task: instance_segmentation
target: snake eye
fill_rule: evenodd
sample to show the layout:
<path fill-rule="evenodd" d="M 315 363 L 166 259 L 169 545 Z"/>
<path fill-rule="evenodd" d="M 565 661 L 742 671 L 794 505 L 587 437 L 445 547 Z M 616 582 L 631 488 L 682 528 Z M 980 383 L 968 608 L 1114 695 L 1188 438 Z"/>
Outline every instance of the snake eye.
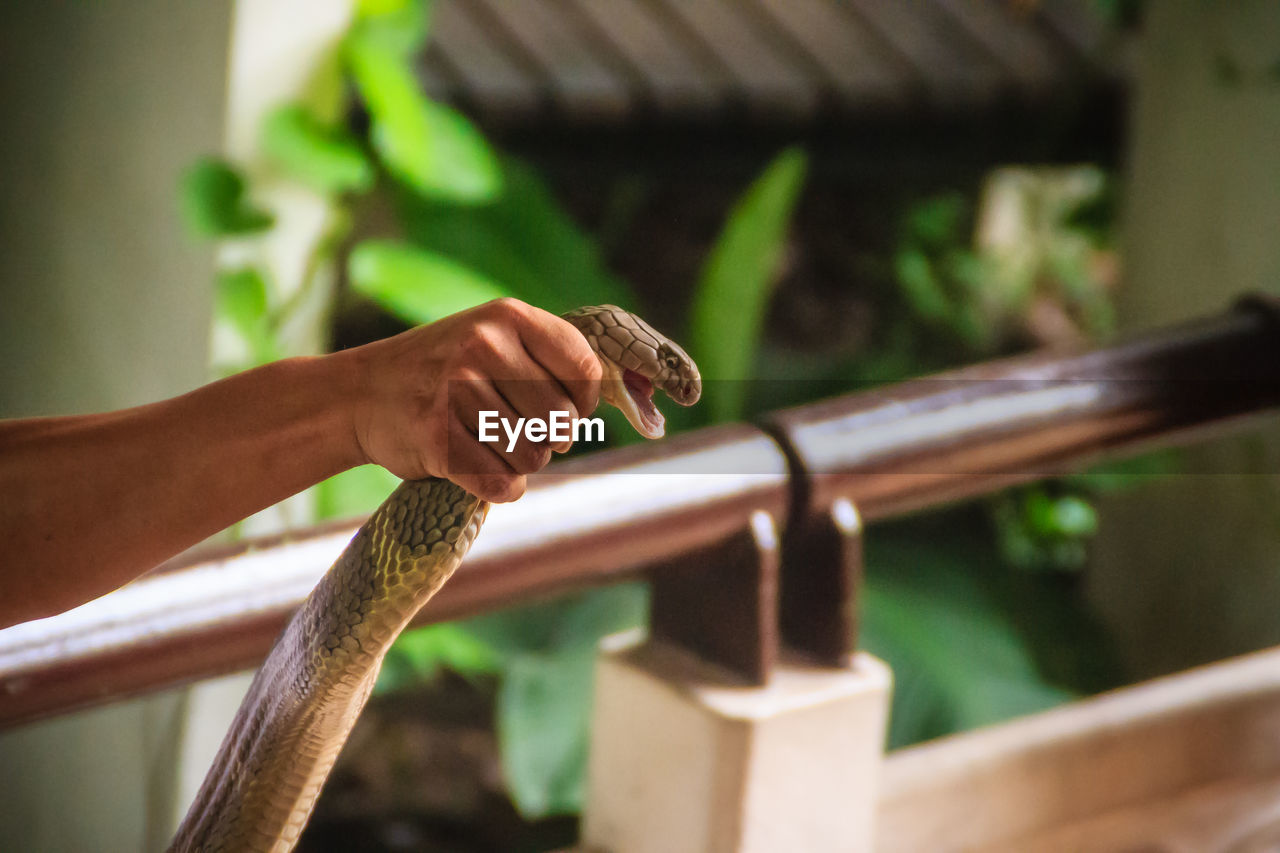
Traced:
<path fill-rule="evenodd" d="M 664 359 L 665 366 L 672 370 L 676 370 L 680 365 L 680 361 L 679 357 L 673 354 L 669 354 Z"/>

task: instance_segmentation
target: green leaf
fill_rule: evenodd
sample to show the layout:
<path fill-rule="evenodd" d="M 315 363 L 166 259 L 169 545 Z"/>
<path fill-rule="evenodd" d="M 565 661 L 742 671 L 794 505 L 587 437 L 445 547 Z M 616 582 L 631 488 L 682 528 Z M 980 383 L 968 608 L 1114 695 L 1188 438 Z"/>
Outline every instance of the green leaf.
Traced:
<path fill-rule="evenodd" d="M 1066 495 L 1056 499 L 1053 504 L 1053 525 L 1057 535 L 1072 538 L 1087 538 L 1096 534 L 1098 527 L 1097 513 L 1092 505 L 1081 497 L 1074 495 Z"/>
<path fill-rule="evenodd" d="M 507 663 L 498 701 L 498 724 L 505 773 L 514 803 L 526 817 L 576 812 L 581 806 L 596 651 L 602 637 L 643 625 L 648 599 L 647 587 L 630 583 L 565 598 L 547 604 L 478 617 L 464 625 L 481 642 L 505 656 Z"/>
<path fill-rule="evenodd" d="M 555 314 L 583 305 L 610 303 L 626 306 L 638 305 L 633 289 L 606 269 L 595 243 L 578 228 L 532 169 L 508 157 L 503 163 L 502 195 L 488 206 L 462 206 L 406 193 L 399 199 L 400 217 L 407 236 L 420 246 L 459 261 L 507 288 L 514 295 Z"/>
<path fill-rule="evenodd" d="M 266 363 L 280 357 L 272 332 L 269 311 L 267 285 L 264 276 L 253 267 L 219 272 L 215 284 L 215 319 L 232 327 L 249 347 L 252 360 L 256 364 Z"/>
<path fill-rule="evenodd" d="M 928 249 L 937 250 L 955 247 L 960 241 L 960 229 L 967 206 L 965 198 L 956 192 L 919 201 L 907 212 L 907 232 L 909 241 L 922 243 Z"/>
<path fill-rule="evenodd" d="M 387 49 L 407 58 L 424 45 L 429 27 L 432 3 L 427 0 L 357 0 L 355 29 L 359 37 L 376 39 Z"/>
<path fill-rule="evenodd" d="M 392 45 L 365 27 L 356 26 L 348 37 L 345 50 L 348 66 L 372 119 L 371 137 L 375 151 L 391 173 L 420 194 L 476 204 L 494 199 L 501 189 L 498 160 L 478 130 L 459 112 L 428 100 L 419 89 L 414 75 L 412 54 L 402 54 L 400 45 Z"/>
<path fill-rule="evenodd" d="M 492 647 L 506 654 L 594 648 L 602 637 L 643 624 L 648 604 L 648 589 L 643 584 L 623 584 L 586 593 L 564 597 L 551 602 L 492 613 L 466 620 L 466 628 Z"/>
<path fill-rule="evenodd" d="M 935 275 L 932 263 L 924 252 L 917 249 L 904 249 L 895 255 L 894 262 L 896 277 L 914 314 L 921 319 L 932 324 L 946 323 L 951 315 L 951 303 Z"/>
<path fill-rule="evenodd" d="M 191 232 L 206 237 L 219 237 L 245 235 L 260 232 L 270 227 L 274 220 L 270 214 L 251 205 L 246 198 L 244 177 L 227 162 L 218 158 L 206 157 L 198 160 L 185 171 L 180 180 L 180 205 L 183 218 Z"/>
<path fill-rule="evenodd" d="M 543 652 L 557 648 L 556 637 L 559 624 L 577 601 L 576 596 L 538 604 L 498 611 L 471 618 L 464 623 L 467 630 L 502 654 L 509 656 L 532 652 Z"/>
<path fill-rule="evenodd" d="M 498 673 L 501 667 L 501 659 L 493 649 L 454 622 L 420 628 L 402 633 L 389 650 L 375 687 L 378 692 L 392 691 L 433 679 L 442 667 L 468 677 Z"/>
<path fill-rule="evenodd" d="M 751 376 L 769 296 L 777 276 L 792 212 L 804 180 L 808 158 L 799 148 L 786 149 L 765 169 L 734 207 L 703 270 L 693 300 L 689 347 L 704 376 L 717 380 L 737 380 L 723 383 L 705 403 L 713 420 L 735 420 L 743 415 L 746 398 L 746 380 Z"/>
<path fill-rule="evenodd" d="M 216 285 L 215 310 L 218 317 L 225 320 L 247 337 L 266 321 L 268 310 L 267 284 L 260 272 L 252 267 L 219 273 Z"/>
<path fill-rule="evenodd" d="M 1062 485 L 1035 484 L 1011 490 L 995 497 L 993 505 L 998 541 L 1007 563 L 1024 570 L 1064 572 L 1082 569 L 1087 557 L 1086 541 L 1096 533 L 1098 525 L 1096 511 L 1084 497 L 1070 493 L 1061 494 Z"/>
<path fill-rule="evenodd" d="M 538 818 L 555 814 L 570 814 L 581 810 L 595 659 L 595 652 L 577 651 L 554 656 L 533 654 L 517 656 L 508 662 L 497 703 L 497 720 L 504 776 L 514 803 L 525 818 Z"/>
<path fill-rule="evenodd" d="M 868 553 L 869 574 L 862 605 L 862 637 L 866 648 L 892 665 L 896 681 L 890 740 L 895 747 L 1045 709 L 1075 696 L 1072 691 L 1046 682 L 1039 672 L 1034 652 L 992 579 L 994 573 L 971 561 L 992 558 L 950 544 L 931 545 L 912 540 L 880 542 Z"/>
<path fill-rule="evenodd" d="M 409 245 L 380 241 L 366 241 L 355 248 L 349 257 L 348 272 L 353 287 L 405 321 L 416 324 L 429 322 L 496 298 L 510 295 L 509 291 L 493 281 L 445 256 Z"/>
<path fill-rule="evenodd" d="M 624 584 L 598 590 L 582 595 L 559 620 L 555 640 L 556 648 L 564 650 L 581 650 L 595 652 L 601 639 L 612 634 L 638 627 L 644 623 L 648 609 L 648 588 L 641 584 Z"/>
<path fill-rule="evenodd" d="M 358 518 L 371 512 L 379 506 L 400 483 L 400 478 L 378 465 L 364 465 L 347 470 L 324 481 L 317 485 L 314 492 L 315 510 L 318 520 Z"/>
<path fill-rule="evenodd" d="M 323 193 L 366 192 L 374 185 L 376 171 L 354 138 L 341 130 L 324 126 L 300 105 L 286 105 L 275 110 L 265 119 L 263 131 L 264 150 L 289 175 Z"/>
<path fill-rule="evenodd" d="M 356 7 L 356 19 L 372 18 L 402 14 L 422 4 L 409 0 L 357 0 Z"/>
<path fill-rule="evenodd" d="M 1031 533 L 1042 539 L 1049 538 L 1057 535 L 1055 511 L 1055 502 L 1042 488 L 1033 486 L 1023 497 L 1023 517 Z"/>

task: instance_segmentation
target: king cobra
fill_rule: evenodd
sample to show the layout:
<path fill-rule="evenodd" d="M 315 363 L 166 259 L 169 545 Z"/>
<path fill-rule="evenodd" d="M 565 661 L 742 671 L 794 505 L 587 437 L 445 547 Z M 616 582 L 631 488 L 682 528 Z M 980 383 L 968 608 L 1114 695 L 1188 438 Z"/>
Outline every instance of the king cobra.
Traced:
<path fill-rule="evenodd" d="M 323 784 L 368 697 L 389 647 L 415 614 L 451 576 L 478 535 L 489 504 L 446 479 L 404 480 L 368 519 L 293 616 L 255 676 L 214 761 L 169 850 L 178 851 L 292 851 L 310 815 Z M 680 405 L 693 405 L 702 393 L 698 369 L 683 349 L 636 316 L 614 305 L 578 309 L 562 316 L 582 332 L 603 367 L 601 398 L 622 411 L 634 428 L 649 439 L 663 436 L 664 419 L 651 400 L 655 386 Z"/>

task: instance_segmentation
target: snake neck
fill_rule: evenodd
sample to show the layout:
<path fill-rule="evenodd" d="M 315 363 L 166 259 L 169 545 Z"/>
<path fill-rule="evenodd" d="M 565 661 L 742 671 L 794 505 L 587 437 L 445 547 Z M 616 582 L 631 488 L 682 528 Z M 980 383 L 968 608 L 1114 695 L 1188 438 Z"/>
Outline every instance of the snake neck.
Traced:
<path fill-rule="evenodd" d="M 300 609 L 304 632 L 302 642 L 314 653 L 316 668 L 332 668 L 334 660 L 344 668 L 366 668 L 379 662 L 397 635 L 452 574 L 478 534 L 489 504 L 447 480 L 432 479 L 403 482 L 368 519 L 321 583 Z"/>
<path fill-rule="evenodd" d="M 171 846 L 171 851 L 261 850 L 288 851 L 296 844 L 324 781 L 370 693 L 383 660 L 394 639 L 455 570 L 479 532 L 489 505 L 447 480 L 404 481 L 370 517 L 294 615 L 256 675 L 215 762 Z"/>

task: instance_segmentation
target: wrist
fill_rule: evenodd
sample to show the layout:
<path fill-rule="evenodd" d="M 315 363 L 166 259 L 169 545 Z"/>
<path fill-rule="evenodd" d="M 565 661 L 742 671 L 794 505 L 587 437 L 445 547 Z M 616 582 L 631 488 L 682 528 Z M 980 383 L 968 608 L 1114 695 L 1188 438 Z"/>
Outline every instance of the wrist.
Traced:
<path fill-rule="evenodd" d="M 332 442 L 330 455 L 343 470 L 369 463 L 361 438 L 361 414 L 367 408 L 368 368 L 360 348 L 319 356 L 305 357 L 306 369 L 318 372 L 316 387 L 321 389 L 322 398 L 319 409 Z"/>

